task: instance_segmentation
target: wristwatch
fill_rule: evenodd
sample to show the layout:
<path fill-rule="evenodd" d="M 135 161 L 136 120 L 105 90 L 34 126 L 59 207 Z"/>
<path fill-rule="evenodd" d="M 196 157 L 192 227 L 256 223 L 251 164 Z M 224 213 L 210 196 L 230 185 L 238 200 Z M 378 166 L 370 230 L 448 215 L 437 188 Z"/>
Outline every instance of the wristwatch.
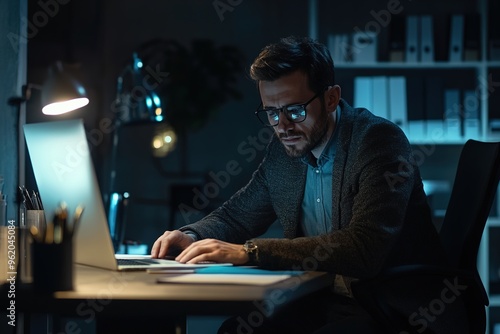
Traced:
<path fill-rule="evenodd" d="M 243 247 L 249 258 L 249 262 L 252 263 L 256 263 L 258 260 L 258 247 L 253 241 L 249 240 L 248 241 L 247 240 L 243 246 Z"/>

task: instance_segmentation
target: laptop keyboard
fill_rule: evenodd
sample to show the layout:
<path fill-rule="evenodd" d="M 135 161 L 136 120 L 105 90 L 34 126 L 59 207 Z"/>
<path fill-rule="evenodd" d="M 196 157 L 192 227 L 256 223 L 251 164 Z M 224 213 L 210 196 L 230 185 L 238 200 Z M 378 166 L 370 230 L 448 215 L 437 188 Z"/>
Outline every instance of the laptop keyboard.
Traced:
<path fill-rule="evenodd" d="M 152 259 L 117 259 L 118 266 L 119 265 L 138 265 L 157 264 L 160 262 Z"/>

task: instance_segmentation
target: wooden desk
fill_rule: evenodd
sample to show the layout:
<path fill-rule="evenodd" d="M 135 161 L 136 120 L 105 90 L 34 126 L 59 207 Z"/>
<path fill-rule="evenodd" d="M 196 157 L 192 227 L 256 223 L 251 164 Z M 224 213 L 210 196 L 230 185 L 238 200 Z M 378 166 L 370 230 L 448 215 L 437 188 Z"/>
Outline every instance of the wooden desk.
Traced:
<path fill-rule="evenodd" d="M 30 285 L 19 285 L 16 289 L 16 312 L 31 313 L 45 313 L 82 318 L 88 320 L 119 316 L 126 319 L 128 316 L 168 318 L 173 319 L 182 325 L 188 315 L 232 315 L 245 312 L 274 310 L 297 299 L 329 286 L 332 282 L 332 276 L 324 273 L 308 272 L 299 276 L 295 276 L 275 284 L 264 286 L 191 284 L 156 284 L 157 274 L 149 274 L 143 271 L 131 272 L 116 272 L 85 266 L 75 265 L 75 290 L 44 295 L 34 293 Z M 7 298 L 7 287 L 3 285 L 1 301 Z M 2 306 L 7 305 L 2 301 Z"/>

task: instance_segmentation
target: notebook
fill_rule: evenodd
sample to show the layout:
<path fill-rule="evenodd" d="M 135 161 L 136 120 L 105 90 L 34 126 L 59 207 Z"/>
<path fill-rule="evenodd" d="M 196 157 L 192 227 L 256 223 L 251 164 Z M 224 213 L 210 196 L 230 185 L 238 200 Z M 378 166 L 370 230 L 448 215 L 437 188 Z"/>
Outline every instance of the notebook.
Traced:
<path fill-rule="evenodd" d="M 70 214 L 79 204 L 85 208 L 75 236 L 74 255 L 75 263 L 87 265 L 112 270 L 142 270 L 154 268 L 173 268 L 202 267 L 214 265 L 232 265 L 207 263 L 192 265 L 188 265 L 166 259 L 152 259 L 148 256 L 135 256 L 115 254 L 100 190 L 91 157 L 90 149 L 97 148 L 94 143 L 104 134 L 95 129 L 89 132 L 89 142 L 82 119 L 28 124 L 24 125 L 24 134 L 36 182 L 45 211 L 46 221 L 51 220 L 55 210 L 61 202 L 65 202 Z"/>

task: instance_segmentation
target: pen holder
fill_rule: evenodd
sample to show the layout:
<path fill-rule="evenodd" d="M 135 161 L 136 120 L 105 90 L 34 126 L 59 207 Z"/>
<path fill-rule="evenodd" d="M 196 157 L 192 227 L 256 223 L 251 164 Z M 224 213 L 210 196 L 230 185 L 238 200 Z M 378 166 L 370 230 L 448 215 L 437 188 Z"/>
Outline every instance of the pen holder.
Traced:
<path fill-rule="evenodd" d="M 66 291 L 73 290 L 73 243 L 70 239 L 61 243 L 49 243 L 35 242 L 32 244 L 33 256 L 33 283 L 35 291 L 45 293 L 50 293 L 56 291 Z"/>

